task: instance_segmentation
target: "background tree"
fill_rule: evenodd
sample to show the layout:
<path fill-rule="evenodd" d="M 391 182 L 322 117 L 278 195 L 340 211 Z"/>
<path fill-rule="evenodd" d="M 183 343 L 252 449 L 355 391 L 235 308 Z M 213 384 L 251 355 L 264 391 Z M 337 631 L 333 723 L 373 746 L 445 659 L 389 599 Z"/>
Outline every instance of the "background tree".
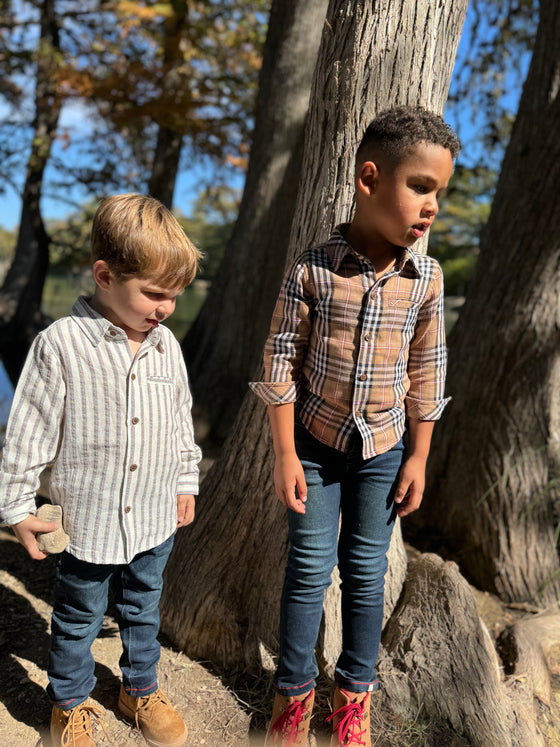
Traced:
<path fill-rule="evenodd" d="M 304 129 L 312 77 L 328 0 L 283 0 L 272 5 L 260 79 L 255 128 L 245 187 L 237 219 L 209 295 L 183 343 L 197 411 L 208 423 L 215 437 L 222 440 L 236 415 L 247 389 L 247 383 L 256 368 L 280 280 L 288 246 L 290 227 L 301 173 Z"/>
<path fill-rule="evenodd" d="M 0 92 L 12 109 L 13 119 L 0 130 L 0 149 L 3 165 L 9 172 L 21 157 L 21 144 L 26 125 L 21 114 L 28 102 L 21 88 L 21 72 L 29 74 L 30 40 L 35 38 L 38 10 L 40 31 L 34 56 L 36 92 L 33 104 L 33 127 L 28 129 L 31 145 L 23 194 L 23 208 L 14 258 L 0 294 L 0 352 L 12 382 L 16 382 L 31 339 L 46 321 L 40 311 L 43 285 L 48 267 L 50 241 L 41 212 L 41 201 L 46 196 L 45 173 L 47 165 L 59 176 L 48 183 L 54 193 L 71 183 L 98 197 L 118 189 L 142 189 L 153 161 L 157 130 L 162 123 L 156 162 L 168 168 L 168 178 L 177 168 L 182 139 L 188 136 L 190 155 L 205 155 L 220 164 L 220 173 L 240 166 L 247 149 L 262 35 L 266 20 L 267 0 L 236 0 L 193 4 L 144 1 L 133 6 L 127 2 L 108 3 L 90 0 L 77 6 L 67 0 L 43 0 L 39 3 L 23 3 L 2 17 L 13 34 L 18 30 L 17 49 L 10 49 L 6 32 L 1 37 L 6 54 L 0 56 L 10 77 L 3 81 Z M 90 115 L 85 145 L 75 141 L 60 123 L 64 107 L 78 100 Z M 152 184 L 154 190 L 163 188 L 156 172 Z M 171 148 L 169 134 L 173 128 L 177 135 Z M 20 54 L 27 67 L 12 62 Z M 171 178 L 163 198 L 169 202 Z M 74 153 L 59 153 L 61 143 Z M 82 166 L 75 166 L 76 153 L 80 155 Z M 17 127 L 18 139 L 8 137 Z M 186 22 L 185 7 L 190 11 Z"/>
<path fill-rule="evenodd" d="M 490 218 L 482 236 L 479 260 L 463 311 L 449 341 L 450 357 L 448 388 L 453 397 L 428 468 L 432 478 L 423 509 L 414 520 L 416 528 L 431 528 L 460 560 L 461 566 L 478 587 L 492 591 L 510 600 L 558 604 L 560 588 L 558 529 L 560 518 L 560 398 L 560 305 L 559 301 L 560 239 L 560 214 L 557 203 L 557 186 L 560 179 L 560 155 L 557 134 L 560 124 L 560 98 L 557 85 L 560 73 L 560 6 L 553 0 L 540 0 L 540 19 L 533 57 L 498 184 Z"/>
<path fill-rule="evenodd" d="M 190 655 L 227 665 L 256 667 L 263 648 L 276 650 L 279 600 L 286 547 L 286 516 L 274 495 L 271 478 L 273 456 L 264 406 L 252 395 L 247 395 L 219 460 L 214 465 L 203 485 L 196 524 L 186 533 L 178 535 L 175 550 L 168 565 L 162 611 L 164 631 Z M 301 183 L 289 243 L 289 257 L 328 235 L 333 225 L 349 217 L 352 208 L 354 159 L 357 142 L 376 111 L 396 103 L 422 104 L 442 112 L 467 3 L 437 5 L 424 0 L 404 0 L 382 9 L 364 1 L 332 0 L 329 7 L 314 78 L 305 142 Z M 245 310 L 244 327 L 250 330 L 254 322 L 250 307 Z M 181 594 L 185 578 L 189 579 L 189 596 Z M 225 311 L 232 316 L 240 312 L 230 304 Z M 388 595 L 394 602 L 397 596 L 391 588 Z M 236 273 L 232 272 L 232 282 L 239 282 Z"/>
<path fill-rule="evenodd" d="M 50 240 L 43 221 L 40 206 L 43 177 L 53 144 L 62 104 L 56 77 L 56 71 L 60 62 L 60 48 L 59 31 L 54 8 L 54 0 L 44 0 L 41 8 L 40 33 L 36 51 L 35 113 L 33 138 L 27 167 L 22 199 L 22 210 L 14 258 L 0 291 L 0 355 L 12 382 L 16 382 L 31 341 L 44 323 L 40 308 L 44 282 L 49 264 L 49 250 Z"/>

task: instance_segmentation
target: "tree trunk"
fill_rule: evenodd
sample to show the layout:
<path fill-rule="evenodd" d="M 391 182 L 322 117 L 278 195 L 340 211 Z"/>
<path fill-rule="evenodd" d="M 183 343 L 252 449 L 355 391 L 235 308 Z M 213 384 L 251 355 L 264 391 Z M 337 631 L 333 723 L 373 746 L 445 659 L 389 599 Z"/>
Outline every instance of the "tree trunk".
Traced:
<path fill-rule="evenodd" d="M 57 93 L 54 74 L 59 46 L 58 31 L 53 0 L 43 0 L 41 14 L 41 33 L 37 53 L 37 78 L 35 98 L 35 128 L 22 199 L 22 209 L 18 237 L 14 257 L 0 292 L 0 355 L 12 383 L 16 384 L 31 342 L 37 333 L 46 323 L 40 309 L 44 283 L 48 269 L 50 240 L 43 223 L 40 207 L 42 180 L 54 138 L 61 108 L 61 100 Z"/>
<path fill-rule="evenodd" d="M 160 122 L 151 175 L 148 184 L 148 191 L 150 195 L 158 199 L 171 210 L 182 147 L 183 138 L 181 133 L 172 124 L 172 115 L 166 114 L 168 121 Z M 186 23 L 188 8 L 188 4 L 183 0 L 172 0 L 172 15 L 165 25 L 164 47 L 163 62 L 165 73 L 162 83 L 162 96 L 167 97 L 167 90 L 178 91 L 179 87 L 177 68 L 182 63 L 182 55 L 180 46 L 181 32 Z"/>
<path fill-rule="evenodd" d="M 273 457 L 264 404 L 248 393 L 222 453 L 204 482 L 195 525 L 177 536 L 175 549 L 167 568 L 162 609 L 162 628 L 187 654 L 228 666 L 256 668 L 264 648 L 276 653 L 279 602 L 287 542 L 285 511 L 274 496 L 271 478 Z M 348 218 L 352 207 L 354 156 L 360 136 L 376 112 L 396 103 L 423 104 L 440 112 L 443 108 L 467 2 L 439 3 L 409 0 L 381 7 L 366 1 L 331 0 L 314 79 L 304 151 L 302 184 L 298 197 L 288 255 L 292 257 L 306 247 L 327 237 L 333 225 Z M 396 602 L 403 579 L 392 575 L 391 558 L 387 599 Z M 256 312 L 243 305 L 242 326 L 251 333 Z M 224 316 L 234 316 L 237 309 L 224 301 Z M 394 552 L 403 551 L 399 531 L 395 532 Z M 239 275 L 232 266 L 231 286 L 239 285 Z M 250 285 L 262 283 L 257 272 L 254 277 Z M 271 250 L 269 244 L 261 252 L 266 258 Z M 331 657 L 320 652 L 320 658 L 327 660 Z"/>
<path fill-rule="evenodd" d="M 559 561 L 556 531 L 560 520 L 560 211 L 557 204 L 560 179 L 560 99 L 558 82 L 560 74 L 560 6 L 556 0 L 541 0 L 540 20 L 533 56 L 489 220 L 482 238 L 478 265 L 465 306 L 450 340 L 449 392 L 453 395 L 432 455 L 429 472 L 432 478 L 421 513 L 413 521 L 414 532 L 430 530 L 439 533 L 474 585 L 510 600 L 558 604 L 560 593 Z"/>
<path fill-rule="evenodd" d="M 222 441 L 235 418 L 247 389 L 247 382 L 254 374 L 266 335 L 287 252 L 289 235 L 301 172 L 304 126 L 308 108 L 310 87 L 328 0 L 274 0 L 271 10 L 257 100 L 255 127 L 246 182 L 236 224 L 208 296 L 183 343 L 197 410 L 207 421 L 216 439 Z"/>
<path fill-rule="evenodd" d="M 379 666 L 379 674 L 384 696 L 392 710 L 407 719 L 416 719 L 419 715 L 437 723 L 443 732 L 437 744 L 470 747 L 544 747 L 544 741 L 536 729 L 532 700 L 529 693 L 520 693 L 502 683 L 498 658 L 489 634 L 478 614 L 474 595 L 454 563 L 444 561 L 436 555 L 425 554 L 410 563 L 406 581 L 400 600 L 384 631 Z"/>
<path fill-rule="evenodd" d="M 183 136 L 170 128 L 160 125 L 151 176 L 148 185 L 148 193 L 157 199 L 170 209 L 173 203 L 173 197 L 182 147 Z"/>

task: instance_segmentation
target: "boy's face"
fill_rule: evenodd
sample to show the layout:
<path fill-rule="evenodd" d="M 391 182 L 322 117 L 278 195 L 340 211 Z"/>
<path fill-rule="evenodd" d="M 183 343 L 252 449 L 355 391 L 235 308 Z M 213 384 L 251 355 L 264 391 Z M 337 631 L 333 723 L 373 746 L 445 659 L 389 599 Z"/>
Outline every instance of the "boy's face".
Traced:
<path fill-rule="evenodd" d="M 447 187 L 452 171 L 453 165 L 450 151 L 438 145 L 423 143 L 416 145 L 413 151 L 394 167 L 379 165 L 369 162 L 363 163 L 358 177 L 357 214 L 370 240 L 380 248 L 387 246 L 409 247 L 427 232 L 438 211 L 438 199 Z"/>
<path fill-rule="evenodd" d="M 101 278 L 96 277 L 97 284 L 103 291 L 102 298 L 96 294 L 104 307 L 100 310 L 107 319 L 124 330 L 130 339 L 142 338 L 153 328 L 157 326 L 172 314 L 175 308 L 176 297 L 184 291 L 182 287 L 165 287 L 152 279 L 136 277 L 125 280 L 117 280 L 103 261 L 102 273 L 97 273 L 94 265 L 94 277 L 101 274 Z"/>

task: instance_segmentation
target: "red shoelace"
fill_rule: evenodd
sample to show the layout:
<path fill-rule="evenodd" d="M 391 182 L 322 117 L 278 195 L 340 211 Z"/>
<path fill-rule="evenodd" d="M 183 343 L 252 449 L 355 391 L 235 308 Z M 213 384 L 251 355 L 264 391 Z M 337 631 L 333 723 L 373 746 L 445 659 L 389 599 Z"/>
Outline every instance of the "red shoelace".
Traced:
<path fill-rule="evenodd" d="M 363 702 L 351 702 L 342 706 L 334 712 L 326 719 L 328 723 L 337 717 L 341 717 L 335 730 L 338 734 L 338 744 L 342 747 L 349 745 L 364 745 L 367 743 L 361 739 L 365 733 L 365 729 L 360 729 L 364 711 Z"/>
<path fill-rule="evenodd" d="M 295 744 L 297 739 L 299 727 L 307 711 L 307 703 L 313 692 L 312 690 L 304 700 L 294 700 L 288 707 L 276 720 L 270 729 L 270 735 L 279 735 L 282 739 L 281 745 L 288 747 Z"/>

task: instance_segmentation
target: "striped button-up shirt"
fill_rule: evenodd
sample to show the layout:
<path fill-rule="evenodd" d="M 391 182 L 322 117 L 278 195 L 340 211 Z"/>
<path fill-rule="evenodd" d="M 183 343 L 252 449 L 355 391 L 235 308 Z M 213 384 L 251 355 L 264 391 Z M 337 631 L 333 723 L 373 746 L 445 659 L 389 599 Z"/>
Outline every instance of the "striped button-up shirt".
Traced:
<path fill-rule="evenodd" d="M 0 518 L 13 525 L 36 511 L 35 497 L 41 471 L 53 461 L 49 490 L 52 502 L 62 506 L 64 527 L 70 538 L 67 550 L 81 560 L 96 563 L 127 563 L 138 553 L 159 545 L 175 531 L 177 523 L 177 494 L 197 494 L 200 451 L 194 442 L 191 414 L 191 398 L 184 361 L 179 344 L 167 327 L 158 327 L 150 331 L 133 359 L 125 332 L 94 311 L 83 298 L 79 298 L 68 317 L 58 320 L 36 337 L 17 386 L 6 434 L 0 476 Z"/>
<path fill-rule="evenodd" d="M 264 380 L 249 385 L 267 404 L 276 405 L 294 402 L 302 422 L 318 440 L 341 451 L 346 451 L 351 433 L 358 429 L 363 441 L 363 457 L 368 458 L 387 451 L 398 442 L 404 433 L 406 416 L 420 420 L 439 419 L 448 400 L 443 397 L 447 358 L 443 314 L 443 282 L 441 268 L 433 258 L 402 249 L 396 265 L 379 279 L 371 262 L 352 248 L 343 238 L 345 227 L 340 226 L 325 244 L 307 250 L 294 262 L 285 277 L 274 312 L 264 354 Z"/>

